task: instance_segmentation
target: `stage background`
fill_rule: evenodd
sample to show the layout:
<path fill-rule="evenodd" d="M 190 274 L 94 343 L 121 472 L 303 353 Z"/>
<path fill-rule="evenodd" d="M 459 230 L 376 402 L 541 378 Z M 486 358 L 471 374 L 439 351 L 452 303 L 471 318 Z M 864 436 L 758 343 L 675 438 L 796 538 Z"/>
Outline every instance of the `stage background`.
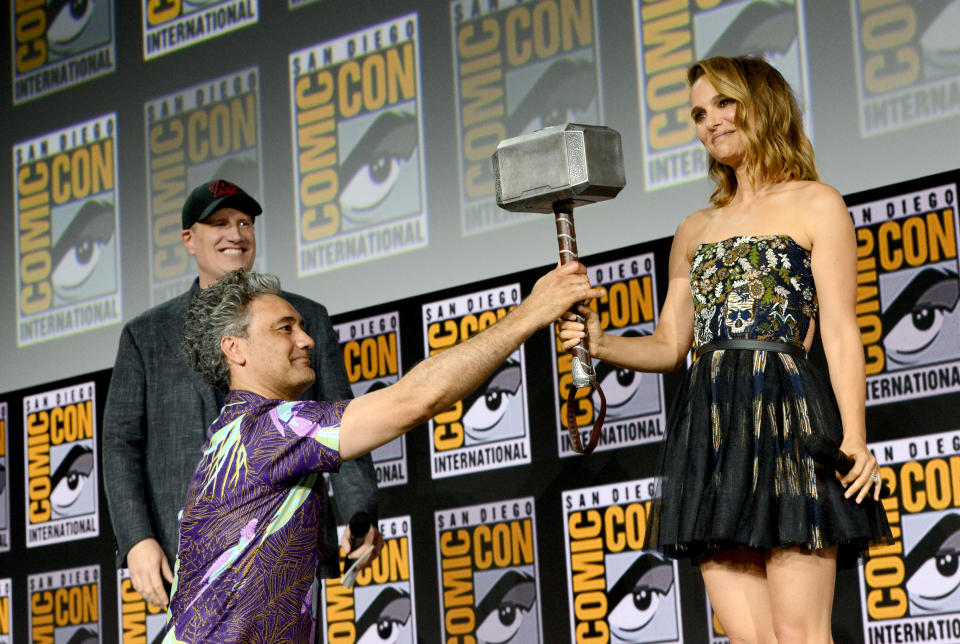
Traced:
<path fill-rule="evenodd" d="M 768 53 L 780 65 L 802 99 L 822 176 L 846 195 L 852 214 L 880 268 L 862 267 L 862 326 L 870 371 L 869 430 L 891 483 L 898 483 L 894 519 L 904 528 L 901 550 L 879 554 L 873 569 L 840 572 L 836 641 L 901 641 L 906 615 L 934 614 L 946 624 L 933 641 L 960 641 L 960 607 L 939 547 L 956 531 L 952 509 L 960 505 L 960 448 L 954 430 L 960 334 L 956 318 L 956 173 L 912 180 L 955 168 L 960 85 L 954 38 L 960 23 L 956 2 L 621 2 L 613 0 L 479 3 L 411 2 L 246 2 L 183 2 L 184 18 L 153 14 L 134 3 L 99 2 L 66 23 L 30 15 L 31 3 L 12 3 L 3 29 L 11 44 L 1 49 L 12 80 L 0 88 L 4 146 L 0 256 L 9 257 L 7 278 L 0 281 L 4 453 L 0 510 L 0 613 L 18 641 L 26 641 L 33 592 L 85 584 L 100 594 L 97 620 L 74 621 L 57 632 L 57 642 L 87 623 L 107 642 L 117 639 L 122 603 L 98 461 L 85 480 L 92 483 L 75 514 L 89 532 L 65 540 L 31 533 L 27 414 L 91 401 L 92 431 L 51 446 L 52 474 L 72 441 L 98 456 L 103 405 L 121 323 L 184 288 L 193 263 L 177 256 L 179 209 L 185 190 L 221 172 L 254 190 L 267 212 L 257 221 L 259 267 L 279 275 L 287 288 L 325 303 L 346 332 L 357 319 L 397 320 L 397 369 L 359 371 L 356 388 L 398 375 L 428 354 L 432 304 L 459 302 L 456 318 L 506 308 L 554 262 L 553 224 L 541 216 L 501 222 L 483 180 L 496 132 L 511 136 L 555 119 L 606 124 L 623 135 L 628 184 L 617 200 L 578 212 L 580 248 L 602 283 L 624 282 L 629 312 L 610 321 L 621 332 L 650 330 L 664 295 L 669 236 L 682 217 L 705 204 L 709 191 L 684 119 L 685 92 L 676 84 L 678 69 L 706 54 Z M 358 616 L 378 584 L 411 594 L 413 641 L 436 641 L 460 624 L 443 597 L 441 537 L 455 515 L 474 535 L 479 524 L 514 523 L 534 536 L 535 548 L 495 565 L 518 575 L 475 574 L 476 602 L 502 579 L 537 590 L 530 620 L 514 641 L 567 641 L 591 616 L 590 574 L 574 581 L 569 514 L 591 508 L 645 504 L 663 419 L 680 375 L 643 378 L 605 449 L 586 459 L 568 456 L 556 413 L 563 366 L 543 331 L 509 365 L 520 378 L 503 429 L 500 461 L 451 472 L 451 461 L 482 451 L 483 441 L 450 447 L 437 423 L 415 430 L 390 453 L 381 453 L 383 518 L 396 537 L 397 574 L 373 581 L 356 598 Z M 641 641 L 713 641 L 703 589 L 695 569 L 680 563 L 653 616 Z M 356 61 L 357 79 L 372 70 L 374 81 L 357 107 L 340 105 L 332 123 L 324 115 L 320 75 Z M 222 29 L 176 47 L 169 24 L 197 19 Z M 606 547 L 609 585 L 640 559 Z M 481 35 L 493 24 L 518 36 L 484 51 Z M 351 171 L 331 197 L 317 170 Z M 310 207 L 340 211 L 340 225 L 321 229 Z M 176 119 L 193 123 L 195 140 L 171 144 Z M 156 625 L 127 594 L 127 615 Z M 923 298 L 936 285 L 947 298 L 935 305 Z M 378 95 L 379 69 L 397 72 Z M 924 587 L 948 598 L 933 605 L 924 598 Z M 897 334 L 897 311 L 915 326 Z M 911 318 L 925 304 L 933 323 Z M 586 507 L 576 507 L 577 491 L 588 488 Z M 872 314 L 888 313 L 876 335 Z M 65 390 L 34 405 L 32 395 Z M 877 202 L 867 217 L 853 206 Z M 324 627 L 338 633 L 336 610 Z M 209 123 L 224 128 L 211 140 Z"/>
<path fill-rule="evenodd" d="M 256 23 L 144 62 L 142 9 L 134 3 L 98 3 L 114 10 L 115 71 L 15 106 L 12 83 L 0 86 L 5 126 L 0 135 L 9 154 L 0 156 L 0 202 L 4 204 L 0 254 L 8 258 L 9 278 L 0 281 L 0 299 L 7 313 L 0 317 L 0 341 L 5 359 L 18 365 L 0 374 L 0 392 L 111 366 L 121 326 L 119 321 L 83 332 L 81 340 L 62 338 L 18 346 L 18 267 L 13 146 L 109 113 L 116 113 L 117 231 L 122 320 L 127 320 L 151 306 L 154 288 L 151 273 L 153 234 L 149 189 L 146 104 L 216 80 L 230 79 L 250 68 L 258 69 L 258 142 L 238 153 L 257 160 L 265 215 L 257 225 L 264 268 L 280 276 L 287 288 L 314 297 L 337 313 L 549 263 L 555 252 L 549 217 L 466 235 L 462 231 L 457 79 L 451 7 L 446 2 L 345 2 L 322 0 L 291 10 L 281 0 L 261 4 Z M 411 13 L 417 13 L 421 151 L 424 174 L 427 247 L 298 278 L 296 196 L 292 137 L 290 54 Z M 947 2 L 896 3 L 893 26 L 871 23 L 880 35 L 866 38 L 859 6 L 872 3 L 808 0 L 801 3 L 777 2 L 801 35 L 795 44 L 794 68 L 804 73 L 806 105 L 821 176 L 845 194 L 955 167 L 958 71 L 944 52 L 939 76 L 920 67 L 916 80 L 878 96 L 909 94 L 932 85 L 947 87 L 946 105 L 938 119 L 925 120 L 913 114 L 879 132 L 861 133 L 868 100 L 877 100 L 859 83 L 869 59 L 864 45 L 894 47 L 879 59 L 887 75 L 913 68 L 906 60 L 923 62 L 920 39 L 939 28 L 951 35 L 959 28 Z M 582 74 L 593 85 L 574 85 L 569 94 L 600 94 L 593 121 L 619 130 L 623 138 L 628 184 L 617 200 L 585 210 L 577 218 L 582 253 L 587 254 L 671 235 L 681 218 L 704 205 L 711 189 L 702 178 L 651 189 L 646 178 L 649 137 L 640 123 L 649 100 L 638 78 L 638 42 L 634 6 L 630 2 L 553 2 L 587 8 L 596 43 L 579 49 L 597 52 L 594 76 Z M 680 40 L 667 46 L 673 68 L 688 58 L 711 52 L 712 30 L 727 28 L 731 16 L 706 14 L 698 5 L 741 8 L 768 3 L 712 2 L 677 3 L 678 12 L 667 3 L 644 2 L 672 20 L 662 30 L 679 32 Z M 914 15 L 922 4 L 945 10 L 933 22 Z M 678 92 L 679 116 L 670 115 L 671 125 L 687 113 L 685 91 Z M 558 97 L 543 94 L 544 107 L 565 106 Z M 187 186 L 200 184 L 199 171 Z M 0 55 L 12 56 L 13 42 Z M 668 154 L 684 146 L 665 146 Z"/>

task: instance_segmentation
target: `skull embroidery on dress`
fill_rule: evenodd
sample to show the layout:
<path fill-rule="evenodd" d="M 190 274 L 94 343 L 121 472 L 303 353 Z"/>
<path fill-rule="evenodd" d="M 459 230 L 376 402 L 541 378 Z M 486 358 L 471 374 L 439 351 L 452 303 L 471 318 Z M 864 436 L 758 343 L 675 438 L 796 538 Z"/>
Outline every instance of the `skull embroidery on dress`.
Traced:
<path fill-rule="evenodd" d="M 742 336 L 752 327 L 755 321 L 757 306 L 756 300 L 748 294 L 744 297 L 741 293 L 734 291 L 729 293 L 725 303 L 724 312 L 724 324 L 729 330 L 730 337 Z"/>

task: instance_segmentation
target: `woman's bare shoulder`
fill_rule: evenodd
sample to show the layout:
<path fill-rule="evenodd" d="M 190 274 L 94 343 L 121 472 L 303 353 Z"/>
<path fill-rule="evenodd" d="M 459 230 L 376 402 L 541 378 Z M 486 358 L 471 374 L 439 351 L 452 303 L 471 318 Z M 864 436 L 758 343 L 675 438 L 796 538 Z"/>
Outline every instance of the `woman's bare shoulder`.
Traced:
<path fill-rule="evenodd" d="M 699 241 L 714 216 L 716 209 L 712 207 L 708 207 L 690 214 L 682 220 L 677 229 L 676 235 L 690 241 Z"/>
<path fill-rule="evenodd" d="M 840 207 L 845 209 L 842 196 L 833 186 L 817 181 L 793 181 L 783 184 L 783 194 L 789 194 L 793 198 L 801 200 L 806 204 L 812 207 Z"/>
<path fill-rule="evenodd" d="M 708 207 L 690 214 L 681 221 L 676 230 L 674 238 L 674 243 L 677 248 L 682 248 L 684 255 L 688 261 L 692 259 L 694 252 L 703 239 L 707 228 L 715 211 L 714 207 Z"/>
<path fill-rule="evenodd" d="M 850 218 L 841 194 L 830 185 L 815 181 L 792 181 L 781 185 L 777 195 L 780 206 L 787 215 L 808 232 L 813 232 L 811 228 L 831 227 L 844 224 Z"/>
<path fill-rule="evenodd" d="M 797 215 L 800 219 L 812 247 L 819 241 L 848 237 L 852 230 L 852 222 L 842 196 L 835 188 L 827 184 L 811 181 L 797 182 L 796 193 Z"/>

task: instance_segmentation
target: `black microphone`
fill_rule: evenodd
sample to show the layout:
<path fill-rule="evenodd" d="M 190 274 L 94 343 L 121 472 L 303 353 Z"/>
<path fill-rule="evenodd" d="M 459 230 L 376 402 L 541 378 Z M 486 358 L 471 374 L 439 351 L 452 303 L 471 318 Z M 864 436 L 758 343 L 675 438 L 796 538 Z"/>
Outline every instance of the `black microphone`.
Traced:
<path fill-rule="evenodd" d="M 854 459 L 846 455 L 836 446 L 830 444 L 820 436 L 814 434 L 810 434 L 803 437 L 803 444 L 806 450 L 813 460 L 817 462 L 832 468 L 842 475 L 847 474 L 855 463 Z M 880 498 L 887 498 L 891 496 L 891 491 L 887 484 L 880 481 Z"/>
<path fill-rule="evenodd" d="M 355 513 L 349 522 L 349 528 L 351 535 L 350 541 L 351 551 L 352 552 L 363 543 L 365 536 L 369 531 L 372 523 L 370 515 L 364 511 L 360 511 Z"/>
<path fill-rule="evenodd" d="M 371 518 L 368 513 L 361 511 L 354 514 L 349 523 L 351 553 L 355 551 L 363 542 L 366 535 L 369 531 L 372 523 Z M 346 569 L 341 578 L 341 583 L 348 588 L 352 588 L 355 582 L 361 566 L 370 559 L 370 547 L 364 555 L 352 560 L 346 554 L 342 560 L 343 568 Z"/>

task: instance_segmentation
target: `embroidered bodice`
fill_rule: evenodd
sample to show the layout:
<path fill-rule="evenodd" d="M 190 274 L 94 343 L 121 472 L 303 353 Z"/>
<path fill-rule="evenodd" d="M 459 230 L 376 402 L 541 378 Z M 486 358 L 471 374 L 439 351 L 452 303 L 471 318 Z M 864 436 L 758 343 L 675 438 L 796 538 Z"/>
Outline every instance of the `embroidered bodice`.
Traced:
<path fill-rule="evenodd" d="M 690 278 L 695 311 L 694 347 L 719 339 L 745 339 L 768 340 L 802 344 L 812 319 L 816 314 L 816 294 L 811 268 L 810 252 L 787 235 L 733 236 L 722 241 L 702 244 L 697 248 L 691 266 Z"/>

